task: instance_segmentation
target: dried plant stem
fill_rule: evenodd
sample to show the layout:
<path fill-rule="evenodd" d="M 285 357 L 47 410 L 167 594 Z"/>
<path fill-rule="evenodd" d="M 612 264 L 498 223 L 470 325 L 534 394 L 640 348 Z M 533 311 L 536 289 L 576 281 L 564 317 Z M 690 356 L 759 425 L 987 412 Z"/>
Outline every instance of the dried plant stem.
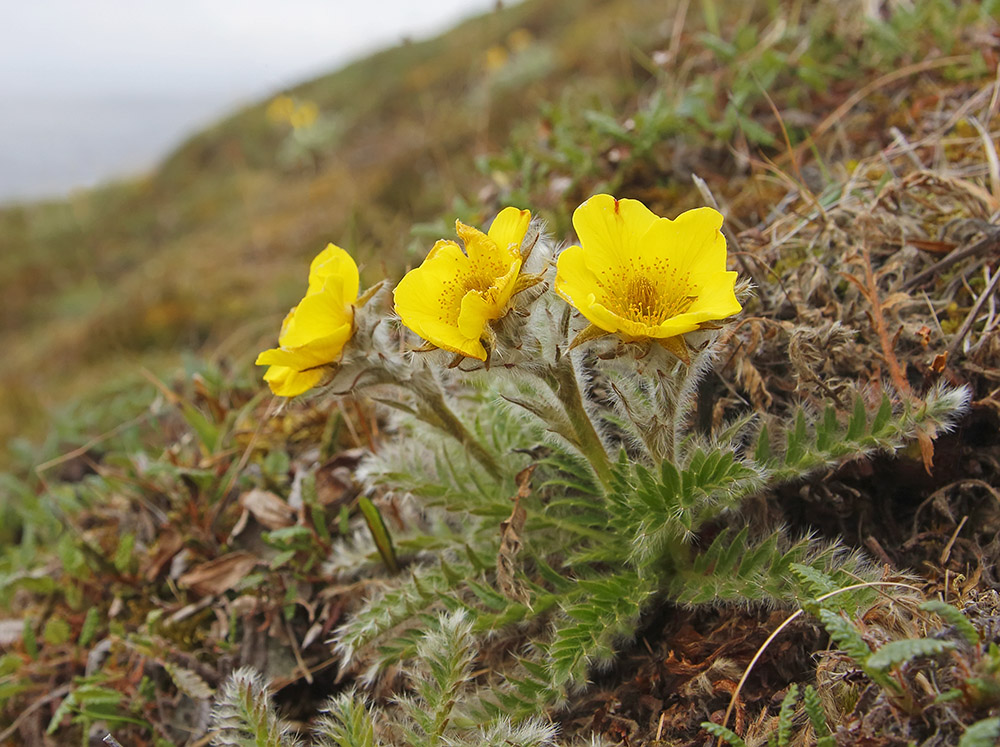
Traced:
<path fill-rule="evenodd" d="M 851 274 L 845 273 L 844 277 L 856 285 L 868 301 L 871 307 L 871 319 L 880 343 L 884 360 L 889 370 L 889 374 L 893 384 L 900 393 L 908 397 L 911 393 L 911 389 L 898 359 L 895 354 L 892 341 L 888 332 L 880 301 L 869 250 L 864 246 L 862 253 L 864 272 L 864 284 Z"/>
<path fill-rule="evenodd" d="M 908 290 L 921 284 L 937 276 L 946 269 L 958 263 L 967 258 L 981 253 L 986 254 L 1000 246 L 1000 229 L 995 229 L 980 241 L 964 249 L 951 252 L 941 260 L 925 270 L 919 273 L 902 285 L 902 290 Z"/>
<path fill-rule="evenodd" d="M 957 333 L 947 351 L 948 359 L 953 359 L 961 347 L 964 340 L 971 330 L 979 315 L 979 313 L 986 301 L 997 291 L 998 285 L 1000 285 L 1000 268 L 995 273 L 988 286 L 979 296 Z"/>
<path fill-rule="evenodd" d="M 778 159 L 798 157 L 800 151 L 804 150 L 813 142 L 835 125 L 852 109 L 872 93 L 884 87 L 904 78 L 930 70 L 951 65 L 958 65 L 970 62 L 970 55 L 958 55 L 926 60 L 895 70 L 880 77 L 866 85 L 854 93 L 820 123 L 805 141 L 797 146 L 794 152 L 787 152 Z"/>

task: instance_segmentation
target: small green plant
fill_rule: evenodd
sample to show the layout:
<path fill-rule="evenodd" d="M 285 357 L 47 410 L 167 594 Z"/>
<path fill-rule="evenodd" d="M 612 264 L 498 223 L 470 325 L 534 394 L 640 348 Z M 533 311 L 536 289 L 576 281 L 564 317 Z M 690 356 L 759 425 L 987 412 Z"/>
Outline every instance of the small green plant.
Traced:
<path fill-rule="evenodd" d="M 795 731 L 795 710 L 798 699 L 799 689 L 796 684 L 791 684 L 781 703 L 775 728 L 768 736 L 767 743 L 768 747 L 787 747 L 792 744 Z M 836 743 L 831 733 L 818 693 L 812 685 L 806 685 L 802 697 L 802 709 L 808 718 L 813 733 L 815 747 L 834 747 Z M 746 742 L 732 730 L 720 724 L 705 722 L 701 725 L 708 733 L 733 747 L 746 747 Z"/>
<path fill-rule="evenodd" d="M 842 666 L 835 681 L 820 683 L 827 693 L 825 712 L 814 690 L 806 688 L 804 706 L 819 744 L 831 743 L 825 724 L 833 709 L 843 734 L 848 735 L 860 728 L 855 705 L 864 696 L 867 714 L 884 711 L 885 715 L 904 713 L 917 716 L 940 734 L 962 735 L 960 744 L 991 744 L 1000 731 L 995 718 L 982 719 L 983 712 L 992 712 L 1000 702 L 1000 650 L 995 643 L 984 643 L 978 630 L 960 609 L 936 599 L 917 604 L 892 595 L 862 604 L 844 602 L 847 596 L 831 592 L 837 580 L 829 574 L 799 566 L 794 571 L 803 581 L 803 590 L 813 598 L 804 598 L 802 608 L 819 618 L 837 648 L 827 658 L 844 658 L 871 682 L 863 694 L 853 685 L 847 684 Z M 741 738 L 722 724 L 703 723 L 705 730 L 733 745 L 743 744 Z M 783 732 L 780 723 L 775 738 L 780 746 Z M 903 729 L 909 728 L 906 721 L 894 720 Z M 956 727 L 963 723 L 972 724 L 961 732 Z M 933 625 L 936 617 L 945 626 Z M 913 738 L 914 734 L 902 733 L 902 737 Z"/>
<path fill-rule="evenodd" d="M 958 744 L 958 747 L 993 747 L 1000 738 L 1000 716 L 981 720 L 968 727 L 963 734 Z"/>
<path fill-rule="evenodd" d="M 361 468 L 366 482 L 384 500 L 420 499 L 420 510 L 390 537 L 386 523 L 366 504 L 370 532 L 363 543 L 337 542 L 330 567 L 365 554 L 405 571 L 386 581 L 337 633 L 337 649 L 347 662 L 365 663 L 372 678 L 387 665 L 417 657 L 427 622 L 443 612 L 464 612 L 472 631 L 483 636 L 532 629 L 530 652 L 512 662 L 504 682 L 491 684 L 496 712 L 522 718 L 558 702 L 593 669 L 608 664 L 656 600 L 688 605 L 731 603 L 786 604 L 799 593 L 801 567 L 843 584 L 871 573 L 861 557 L 807 536 L 790 536 L 779 527 L 753 526 L 739 516 L 744 500 L 771 487 L 876 451 L 892 451 L 922 433 L 931 436 L 948 427 L 967 399 L 964 390 L 934 389 L 922 400 L 856 392 L 848 414 L 831 405 L 818 414 L 799 408 L 786 429 L 749 414 L 709 435 L 696 433 L 690 418 L 699 383 L 716 362 L 716 321 L 739 311 L 735 273 L 725 271 L 721 215 L 706 207 L 672 220 L 659 219 L 638 202 L 595 195 L 573 215 L 584 246 L 568 247 L 553 262 L 550 243 L 525 209 L 505 208 L 487 234 L 458 222 L 468 252 L 445 240 L 396 286 L 394 308 L 403 326 L 387 324 L 380 288 L 360 293 L 356 268 L 346 251 L 330 246 L 313 261 L 307 295 L 285 322 L 278 345 L 258 358 L 273 391 L 288 397 L 327 382 L 327 396 L 364 392 L 395 410 L 398 437 L 380 446 Z M 404 326 L 417 331 L 426 343 L 407 354 Z M 619 246 L 643 245 L 650 256 L 623 258 Z M 667 270 L 676 264 L 692 267 L 683 279 Z M 685 258 L 688 246 L 711 247 Z"/>
<path fill-rule="evenodd" d="M 366 699 L 348 691 L 330 700 L 325 715 L 315 724 L 313 737 L 321 744 L 339 747 L 380 747 L 384 745 L 406 745 L 412 747 L 546 747 L 555 743 L 556 727 L 537 719 L 529 719 L 516 724 L 509 717 L 485 715 L 473 666 L 478 654 L 478 643 L 464 614 L 459 612 L 428 621 L 428 628 L 417 642 L 413 664 L 407 671 L 414 694 L 397 697 L 394 709 L 378 709 Z M 225 687 L 213 715 L 216 745 L 243 745 L 248 743 L 270 747 L 294 747 L 302 743 L 289 735 L 288 727 L 280 722 L 258 676 L 248 669 L 235 672 Z"/>

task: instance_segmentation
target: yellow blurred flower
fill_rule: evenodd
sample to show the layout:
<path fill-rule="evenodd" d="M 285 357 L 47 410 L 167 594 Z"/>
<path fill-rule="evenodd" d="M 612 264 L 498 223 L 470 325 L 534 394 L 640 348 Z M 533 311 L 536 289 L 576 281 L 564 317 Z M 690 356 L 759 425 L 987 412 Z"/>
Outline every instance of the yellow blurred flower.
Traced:
<path fill-rule="evenodd" d="M 279 95 L 270 102 L 266 110 L 266 115 L 270 121 L 280 123 L 287 122 L 290 118 L 295 110 L 295 104 L 293 99 L 287 95 Z"/>
<path fill-rule="evenodd" d="M 726 271 L 726 242 L 721 230 L 723 215 L 708 207 L 683 212 L 676 220 L 658 217 L 640 202 L 601 194 L 590 198 L 576 209 L 572 222 L 582 245 L 568 247 L 558 258 L 555 291 L 592 323 L 573 343 L 614 332 L 624 341 L 654 340 L 686 361 L 687 349 L 680 335 L 697 330 L 707 323 L 737 314 L 742 308 L 733 293 L 737 272 Z"/>
<path fill-rule="evenodd" d="M 437 347 L 465 356 L 485 361 L 488 353 L 481 340 L 490 336 L 488 324 L 506 314 L 509 301 L 516 291 L 522 260 L 520 248 L 530 221 L 530 211 L 509 207 L 498 214 L 487 234 L 457 221 L 455 229 L 465 245 L 465 253 L 455 241 L 439 240 L 420 266 L 406 274 L 394 290 L 395 308 L 404 325 Z"/>
<path fill-rule="evenodd" d="M 504 67 L 508 61 L 509 55 L 506 49 L 502 46 L 498 45 L 494 45 L 487 49 L 485 55 L 485 64 L 488 71 L 494 72 Z"/>
<path fill-rule="evenodd" d="M 307 101 L 294 108 L 289 116 L 288 120 L 294 129 L 301 129 L 309 127 L 315 123 L 318 117 L 319 112 L 316 103 L 312 101 Z"/>
<path fill-rule="evenodd" d="M 507 41 L 508 45 L 513 52 L 518 53 L 523 51 L 532 45 L 534 41 L 534 37 L 530 30 L 522 27 L 511 32 L 508 36 Z"/>
<path fill-rule="evenodd" d="M 354 303 L 358 298 L 359 278 L 357 266 L 349 254 L 339 247 L 331 244 L 311 262 L 308 290 L 302 301 L 290 311 L 283 322 L 279 338 L 279 347 L 264 351 L 257 357 L 256 364 L 270 366 L 264 376 L 274 394 L 290 397 L 303 393 L 320 382 L 324 375 L 324 368 L 338 361 L 353 332 L 354 324 Z"/>

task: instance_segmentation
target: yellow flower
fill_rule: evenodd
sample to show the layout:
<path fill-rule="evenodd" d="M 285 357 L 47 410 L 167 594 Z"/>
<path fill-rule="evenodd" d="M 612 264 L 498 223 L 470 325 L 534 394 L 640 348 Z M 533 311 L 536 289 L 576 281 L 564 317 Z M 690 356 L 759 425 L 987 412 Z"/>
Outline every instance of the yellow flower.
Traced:
<path fill-rule="evenodd" d="M 488 71 L 494 72 L 504 67 L 508 61 L 509 55 L 507 51 L 503 46 L 495 45 L 486 50 L 485 57 L 485 64 Z"/>
<path fill-rule="evenodd" d="M 653 339 L 685 360 L 688 352 L 680 335 L 694 331 L 714 320 L 724 319 L 742 310 L 733 290 L 737 272 L 726 272 L 726 243 L 721 231 L 723 215 L 708 207 L 685 211 L 675 220 L 658 217 L 640 202 L 601 194 L 590 198 L 576 209 L 572 222 L 582 245 L 568 247 L 558 258 L 555 291 L 592 323 L 574 343 L 613 332 L 626 342 Z"/>
<path fill-rule="evenodd" d="M 290 96 L 282 94 L 278 96 L 271 101 L 268 106 L 266 112 L 267 117 L 272 121 L 278 123 L 283 123 L 288 121 L 295 109 L 295 102 Z"/>
<path fill-rule="evenodd" d="M 348 253 L 339 247 L 331 244 L 311 262 L 308 290 L 303 300 L 289 312 L 283 323 L 279 337 L 279 347 L 264 351 L 257 357 L 256 364 L 270 366 L 264 376 L 274 394 L 290 397 L 303 393 L 317 384 L 324 376 L 324 367 L 339 361 L 345 346 L 353 333 L 354 303 L 358 297 L 359 279 L 357 266 Z"/>
<path fill-rule="evenodd" d="M 420 266 L 406 274 L 394 290 L 395 308 L 404 325 L 437 347 L 465 356 L 485 361 L 488 354 L 481 340 L 490 335 L 488 323 L 505 315 L 510 300 L 516 291 L 523 258 L 519 249 L 530 222 L 530 211 L 509 207 L 499 213 L 487 234 L 457 221 L 455 229 L 467 248 L 464 253 L 455 241 L 439 240 Z"/>
<path fill-rule="evenodd" d="M 509 46 L 515 53 L 525 51 L 534 41 L 534 37 L 530 30 L 523 28 L 517 28 L 508 35 L 507 42 Z"/>
<path fill-rule="evenodd" d="M 287 119 L 294 129 L 303 129 L 312 126 L 316 121 L 318 117 L 319 111 L 315 102 L 307 101 L 294 108 Z"/>

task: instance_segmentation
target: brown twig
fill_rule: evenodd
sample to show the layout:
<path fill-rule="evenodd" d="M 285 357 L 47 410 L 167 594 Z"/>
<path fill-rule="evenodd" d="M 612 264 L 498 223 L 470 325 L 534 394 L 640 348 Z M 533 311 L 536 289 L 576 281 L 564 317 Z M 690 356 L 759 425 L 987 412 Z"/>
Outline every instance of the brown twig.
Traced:
<path fill-rule="evenodd" d="M 889 370 L 890 377 L 894 385 L 900 393 L 907 396 L 911 395 L 911 390 L 901 365 L 895 354 L 892 341 L 889 335 L 884 316 L 868 248 L 864 247 L 862 251 L 862 255 L 864 270 L 864 283 L 850 273 L 841 273 L 844 277 L 858 287 L 862 294 L 868 301 L 871 307 L 871 319 L 880 343 L 883 358 Z"/>
<path fill-rule="evenodd" d="M 943 271 L 969 257 L 988 252 L 1000 247 L 1000 227 L 994 227 L 994 229 L 978 242 L 961 250 L 953 251 L 930 267 L 916 275 L 902 285 L 902 290 L 908 290 L 921 284 L 938 275 Z"/>
<path fill-rule="evenodd" d="M 1000 285 L 1000 268 L 998 268 L 993 277 L 988 287 L 980 294 L 949 347 L 947 351 L 948 359 L 954 359 L 964 340 L 971 330 L 977 319 L 980 311 L 988 299 L 997 291 L 998 285 Z"/>

